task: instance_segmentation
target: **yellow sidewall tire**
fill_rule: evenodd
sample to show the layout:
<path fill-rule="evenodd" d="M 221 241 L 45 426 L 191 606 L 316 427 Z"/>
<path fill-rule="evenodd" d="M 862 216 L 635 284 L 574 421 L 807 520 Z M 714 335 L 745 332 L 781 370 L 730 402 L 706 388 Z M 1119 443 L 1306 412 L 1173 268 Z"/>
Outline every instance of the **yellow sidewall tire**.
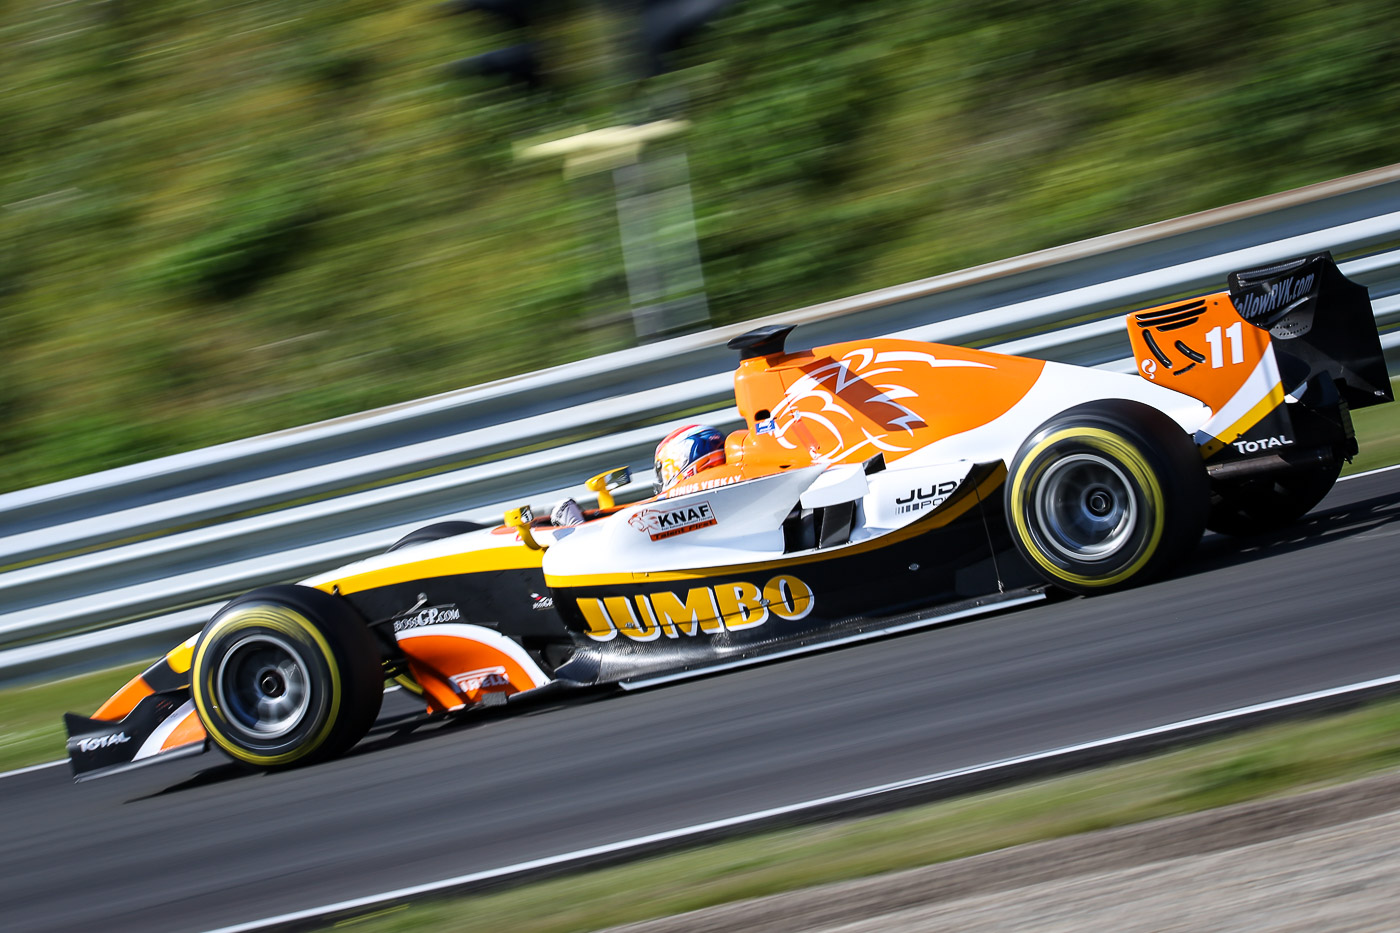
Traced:
<path fill-rule="evenodd" d="M 1193 442 L 1164 414 L 1134 402 L 1108 400 L 1081 406 L 1050 419 L 1027 440 L 1010 467 L 1005 499 L 1008 523 L 1018 550 L 1042 577 L 1077 593 L 1093 593 L 1123 588 L 1150 579 L 1180 559 L 1200 538 L 1208 496 L 1204 469 Z M 1052 503 L 1054 491 L 1041 488 L 1048 474 L 1068 462 L 1092 463 L 1118 482 L 1131 522 L 1118 544 L 1102 553 L 1075 554 L 1042 521 L 1047 507 L 1037 509 L 1038 496 Z"/>
<path fill-rule="evenodd" d="M 382 695 L 382 672 L 374 640 L 362 621 L 336 597 L 303 587 L 267 587 L 232 602 L 207 624 L 195 645 L 191 668 L 191 692 L 199 716 L 214 743 L 235 759 L 257 767 L 272 769 L 320 760 L 344 752 L 366 732 L 376 715 Z M 296 684 L 302 698 L 300 708 L 278 722 L 259 721 L 261 706 L 249 696 L 264 700 L 255 682 L 265 674 L 235 660 L 257 652 L 272 653 L 284 666 L 263 665 L 290 694 L 283 677 Z"/>
<path fill-rule="evenodd" d="M 1028 453 L 1021 468 L 1012 479 L 1012 497 L 1015 507 L 1011 512 L 1018 537 L 1027 543 L 1027 551 L 1041 571 L 1060 581 L 1083 587 L 1110 587 L 1123 583 L 1141 570 L 1160 545 L 1163 532 L 1165 503 L 1161 486 L 1149 465 L 1129 440 L 1102 429 L 1085 427 L 1064 429 L 1050 435 Z M 1132 560 L 1107 574 L 1093 575 L 1076 573 L 1056 563 L 1049 552 L 1040 544 L 1030 525 L 1027 514 L 1030 510 L 1028 497 L 1036 482 L 1054 461 L 1054 451 L 1057 446 L 1072 441 L 1101 453 L 1126 469 L 1144 495 L 1142 503 L 1150 515 L 1150 529 L 1146 537 L 1135 547 Z"/>
<path fill-rule="evenodd" d="M 262 767 L 273 767 L 292 763 L 313 754 L 323 744 L 336 720 L 342 697 L 341 674 L 332 652 L 324 637 L 305 617 L 288 608 L 274 604 L 253 605 L 237 608 L 213 621 L 196 647 L 190 683 L 202 685 L 193 694 L 197 711 L 211 738 L 222 750 L 239 760 Z M 326 664 L 328 676 L 323 722 L 311 737 L 284 752 L 267 754 L 242 746 L 227 725 L 227 711 L 220 709 L 214 691 L 202 688 L 206 681 L 218 672 L 210 669 L 209 646 L 220 644 L 225 637 L 262 631 L 274 632 L 319 651 Z"/>

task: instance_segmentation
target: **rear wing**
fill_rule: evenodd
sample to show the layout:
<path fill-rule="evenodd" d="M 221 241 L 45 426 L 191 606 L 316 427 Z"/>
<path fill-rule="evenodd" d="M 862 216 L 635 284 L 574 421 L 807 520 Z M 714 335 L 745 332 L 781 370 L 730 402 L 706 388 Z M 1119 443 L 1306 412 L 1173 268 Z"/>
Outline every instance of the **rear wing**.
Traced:
<path fill-rule="evenodd" d="M 1353 448 L 1348 411 L 1394 400 L 1367 288 L 1346 278 L 1326 251 L 1230 274 L 1228 290 L 1129 314 L 1129 332 L 1140 376 L 1204 402 L 1214 413 L 1195 439 L 1208 459 L 1234 445 L 1268 442 L 1269 446 L 1325 446 L 1346 457 Z M 1297 420 L 1305 411 L 1321 415 L 1327 423 L 1308 427 L 1316 419 Z"/>
<path fill-rule="evenodd" d="M 1270 334 L 1285 388 L 1290 393 L 1320 374 L 1329 374 L 1351 410 L 1394 400 L 1367 288 L 1346 278 L 1328 251 L 1267 266 L 1233 273 L 1229 277 L 1229 296 L 1241 319 Z"/>
<path fill-rule="evenodd" d="M 1227 291 L 1129 314 L 1129 333 L 1141 375 L 1219 408 L 1241 387 L 1230 371 L 1241 364 L 1250 367 L 1271 348 L 1284 394 L 1297 398 L 1304 386 L 1322 376 L 1335 383 L 1348 408 L 1355 409 L 1394 400 L 1367 288 L 1346 278 L 1329 253 L 1324 252 L 1229 274 Z"/>

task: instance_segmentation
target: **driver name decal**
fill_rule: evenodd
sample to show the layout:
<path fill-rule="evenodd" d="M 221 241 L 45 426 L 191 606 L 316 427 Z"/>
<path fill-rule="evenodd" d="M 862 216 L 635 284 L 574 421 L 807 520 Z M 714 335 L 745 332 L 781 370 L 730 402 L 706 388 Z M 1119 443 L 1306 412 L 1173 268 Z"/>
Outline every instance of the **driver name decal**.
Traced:
<path fill-rule="evenodd" d="M 696 492 L 717 488 L 739 482 L 740 476 L 729 475 L 710 479 L 693 479 L 677 485 L 665 494 L 670 497 L 677 497 Z"/>
<path fill-rule="evenodd" d="M 709 502 L 702 501 L 671 506 L 653 506 L 642 509 L 628 519 L 628 523 L 639 531 L 649 534 L 651 541 L 657 541 L 715 525 L 718 521 Z"/>
<path fill-rule="evenodd" d="M 669 639 L 707 635 L 756 628 L 774 617 L 790 621 L 803 620 L 811 611 L 816 600 L 810 587 L 796 576 L 780 575 L 772 578 L 760 589 L 755 583 L 736 581 L 689 589 L 682 594 L 666 591 L 626 596 L 577 598 L 576 602 L 587 624 L 585 634 L 594 641 L 611 641 L 620 634 L 633 641 L 650 642 L 663 636 Z"/>

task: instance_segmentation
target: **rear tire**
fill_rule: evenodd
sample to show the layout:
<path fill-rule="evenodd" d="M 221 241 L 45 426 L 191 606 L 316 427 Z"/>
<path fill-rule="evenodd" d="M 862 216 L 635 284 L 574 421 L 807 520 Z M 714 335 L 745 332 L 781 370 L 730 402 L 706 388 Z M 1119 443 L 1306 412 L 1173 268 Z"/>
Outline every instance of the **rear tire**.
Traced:
<path fill-rule="evenodd" d="M 1338 458 L 1330 462 L 1311 465 L 1233 482 L 1216 484 L 1212 489 L 1211 504 L 1206 524 L 1213 531 L 1223 534 L 1238 536 L 1256 535 L 1279 530 L 1297 521 L 1321 502 L 1336 483 L 1343 461 Z"/>
<path fill-rule="evenodd" d="M 255 590 L 230 602 L 206 625 L 195 645 L 191 669 L 191 691 L 199 716 L 213 742 L 235 759 L 267 770 L 305 764 L 343 754 L 366 733 L 378 714 L 383 692 L 383 675 L 378 648 L 368 628 L 353 610 L 339 598 L 306 586 L 271 586 Z"/>
<path fill-rule="evenodd" d="M 467 521 L 446 521 L 425 526 L 412 531 L 386 549 L 385 554 L 416 545 L 479 530 L 487 526 Z"/>
<path fill-rule="evenodd" d="M 1009 468 L 1005 497 L 1006 514 L 1015 545 L 1031 566 L 1048 581 L 1076 593 L 1087 594 L 1123 589 L 1155 578 L 1185 557 L 1199 540 L 1204 528 L 1209 491 L 1204 465 L 1194 443 L 1175 422 L 1156 409 L 1128 400 L 1104 400 L 1077 406 L 1047 420 L 1023 445 Z"/>

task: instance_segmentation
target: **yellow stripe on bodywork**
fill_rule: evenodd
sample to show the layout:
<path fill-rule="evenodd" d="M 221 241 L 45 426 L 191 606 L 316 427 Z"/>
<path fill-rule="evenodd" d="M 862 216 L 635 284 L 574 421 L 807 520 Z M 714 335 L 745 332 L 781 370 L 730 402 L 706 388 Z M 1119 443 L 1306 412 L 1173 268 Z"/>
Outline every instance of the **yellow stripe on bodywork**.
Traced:
<path fill-rule="evenodd" d="M 343 596 L 405 582 L 448 576 L 505 570 L 540 568 L 545 551 L 528 549 L 514 540 L 510 545 L 482 550 L 442 556 L 390 566 L 316 584 L 316 588 L 329 592 L 336 588 Z"/>
<path fill-rule="evenodd" d="M 174 673 L 187 673 L 191 666 L 194 646 L 198 636 L 195 634 L 168 653 L 165 658 L 166 662 Z"/>
<path fill-rule="evenodd" d="M 1276 383 L 1266 395 L 1242 416 L 1221 433 L 1221 437 L 1237 438 L 1253 427 L 1285 401 L 1285 393 L 1281 383 Z M 1229 442 L 1212 436 L 1207 442 L 1199 446 L 1202 458 L 1206 460 L 1221 450 Z"/>
<path fill-rule="evenodd" d="M 971 490 L 948 504 L 945 508 L 933 511 L 924 518 L 884 535 L 855 544 L 791 558 L 777 558 L 767 561 L 689 569 L 648 572 L 595 574 L 572 576 L 546 575 L 546 584 L 552 588 L 614 585 L 641 582 L 690 581 L 742 573 L 763 573 L 876 550 L 898 543 L 947 525 L 964 514 L 1002 485 L 1006 476 L 1006 465 L 999 463 L 995 469 Z"/>

